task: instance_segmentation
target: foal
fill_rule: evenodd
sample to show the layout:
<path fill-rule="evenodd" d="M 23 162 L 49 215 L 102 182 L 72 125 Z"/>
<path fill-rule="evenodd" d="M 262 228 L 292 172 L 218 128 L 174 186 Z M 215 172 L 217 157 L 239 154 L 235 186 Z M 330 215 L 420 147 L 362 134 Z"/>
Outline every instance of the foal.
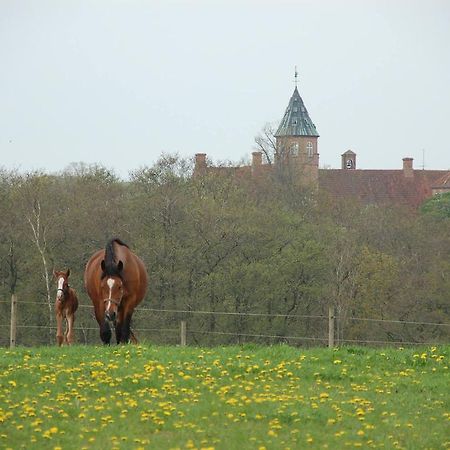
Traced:
<path fill-rule="evenodd" d="M 73 342 L 73 328 L 75 317 L 75 313 L 78 307 L 78 298 L 75 290 L 68 285 L 68 278 L 70 274 L 70 268 L 65 271 L 52 271 L 57 284 L 57 291 L 55 305 L 55 310 L 57 326 L 56 340 L 58 345 L 60 346 L 64 343 L 70 346 Z M 63 335 L 63 324 L 64 318 L 66 321 L 66 329 Z"/>

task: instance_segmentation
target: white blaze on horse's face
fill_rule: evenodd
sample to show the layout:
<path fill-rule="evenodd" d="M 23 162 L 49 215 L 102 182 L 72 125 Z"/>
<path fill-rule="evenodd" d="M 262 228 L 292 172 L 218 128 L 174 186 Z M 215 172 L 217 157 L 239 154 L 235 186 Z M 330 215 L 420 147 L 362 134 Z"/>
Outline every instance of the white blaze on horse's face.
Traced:
<path fill-rule="evenodd" d="M 60 277 L 58 280 L 57 285 L 57 299 L 61 299 L 63 295 L 64 279 L 64 277 Z"/>
<path fill-rule="evenodd" d="M 109 288 L 109 297 L 107 298 L 111 299 L 112 297 L 112 290 L 114 286 L 115 282 L 115 280 L 111 278 L 110 277 L 107 281 L 107 284 Z"/>
<path fill-rule="evenodd" d="M 109 294 L 107 299 L 106 310 L 107 314 L 111 309 L 111 300 L 113 299 L 112 294 L 113 288 L 115 284 L 115 280 L 111 278 L 108 278 L 106 283 L 109 288 Z"/>
<path fill-rule="evenodd" d="M 105 314 L 108 320 L 114 321 L 123 295 L 123 284 L 121 278 L 114 278 L 108 277 L 104 286 L 104 294 L 106 294 L 104 301 L 105 303 Z"/>

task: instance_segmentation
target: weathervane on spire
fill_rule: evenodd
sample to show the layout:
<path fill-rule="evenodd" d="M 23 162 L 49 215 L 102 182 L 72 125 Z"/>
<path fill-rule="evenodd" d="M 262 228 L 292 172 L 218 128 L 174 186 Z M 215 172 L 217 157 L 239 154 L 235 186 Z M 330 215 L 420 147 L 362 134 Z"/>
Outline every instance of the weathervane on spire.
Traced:
<path fill-rule="evenodd" d="M 298 79 L 298 75 L 297 66 L 295 66 L 295 75 L 294 73 L 295 80 L 294 78 L 295 87 L 297 87 Z"/>

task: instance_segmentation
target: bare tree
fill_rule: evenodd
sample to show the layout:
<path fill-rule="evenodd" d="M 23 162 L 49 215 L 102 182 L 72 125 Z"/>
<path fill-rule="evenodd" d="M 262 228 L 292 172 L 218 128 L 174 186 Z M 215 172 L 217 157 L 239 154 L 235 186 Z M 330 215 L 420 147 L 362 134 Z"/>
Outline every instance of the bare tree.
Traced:
<path fill-rule="evenodd" d="M 46 254 L 47 253 L 46 230 L 45 226 L 41 222 L 41 205 L 39 200 L 35 200 L 32 211 L 27 215 L 27 219 L 32 231 L 32 240 L 36 247 L 40 255 L 43 266 L 43 274 L 45 282 L 47 303 L 49 311 L 49 323 L 51 324 L 53 319 L 50 286 L 50 277 Z"/>
<path fill-rule="evenodd" d="M 254 140 L 256 145 L 255 148 L 260 151 L 264 154 L 268 164 L 272 164 L 274 161 L 275 155 L 277 151 L 275 135 L 276 129 L 274 124 L 266 123 L 260 133 L 256 136 Z"/>

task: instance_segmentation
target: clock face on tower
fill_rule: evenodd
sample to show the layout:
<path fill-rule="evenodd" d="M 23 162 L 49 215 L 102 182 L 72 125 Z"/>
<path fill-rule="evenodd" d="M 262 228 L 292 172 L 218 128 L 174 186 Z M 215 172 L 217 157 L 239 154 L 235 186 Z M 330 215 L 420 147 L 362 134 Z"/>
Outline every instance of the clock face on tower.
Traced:
<path fill-rule="evenodd" d="M 352 169 L 353 167 L 353 161 L 354 160 L 348 159 L 346 163 L 347 170 L 348 169 Z"/>

